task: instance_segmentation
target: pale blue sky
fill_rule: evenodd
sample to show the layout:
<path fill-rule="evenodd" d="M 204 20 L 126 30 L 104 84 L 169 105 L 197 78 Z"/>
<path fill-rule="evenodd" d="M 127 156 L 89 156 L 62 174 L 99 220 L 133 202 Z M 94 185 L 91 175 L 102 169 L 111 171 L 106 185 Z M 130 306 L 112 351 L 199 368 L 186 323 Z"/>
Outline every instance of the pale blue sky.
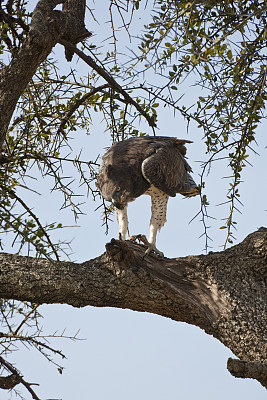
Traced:
<path fill-rule="evenodd" d="M 88 400 L 218 400 L 251 399 L 266 400 L 266 392 L 256 381 L 236 379 L 227 372 L 226 363 L 231 352 L 218 341 L 196 327 L 151 314 L 109 308 L 101 309 L 90 307 L 79 309 L 62 305 L 45 305 L 40 308 L 44 316 L 43 323 L 45 333 L 61 332 L 66 327 L 66 334 L 71 336 L 80 328 L 80 337 L 87 340 L 76 342 L 58 340 L 53 342 L 55 347 L 63 350 L 68 359 L 62 363 L 66 368 L 61 376 L 51 364 L 34 352 L 22 347 L 21 351 L 14 353 L 14 360 L 18 369 L 23 371 L 25 380 L 39 383 L 40 387 L 34 387 L 41 399 Z M 169 200 L 167 222 L 158 236 L 157 247 L 169 257 L 176 257 L 202 253 L 205 241 L 199 238 L 204 229 L 198 217 L 191 225 L 187 224 L 199 210 L 199 198 L 185 199 L 178 196 Z M 266 226 L 266 152 L 264 138 L 267 127 L 266 123 L 258 129 L 259 156 L 252 156 L 250 160 L 254 167 L 247 167 L 244 174 L 244 182 L 240 189 L 243 204 L 242 215 L 237 215 L 236 243 L 261 226 Z M 110 225 L 109 235 L 105 237 L 105 228 L 101 226 L 101 211 L 93 211 L 100 204 L 89 198 L 83 208 L 85 214 L 78 221 L 80 227 L 70 228 L 59 233 L 62 239 L 72 239 L 72 259 L 81 262 L 95 257 L 104 252 L 106 242 L 117 235 L 116 217 Z M 200 171 L 200 160 L 206 160 L 205 148 L 202 142 L 202 132 L 192 124 L 187 135 L 186 124 L 181 117 L 174 117 L 172 111 L 167 109 L 159 111 L 158 134 L 194 140 L 188 147 L 188 160 L 194 171 L 193 177 L 197 182 Z M 212 222 L 210 233 L 213 239 L 213 251 L 218 251 L 224 242 L 225 232 L 218 229 L 222 224 L 221 218 L 227 216 L 227 207 L 216 207 L 222 201 L 227 189 L 227 181 L 220 179 L 224 174 L 224 164 L 217 163 L 207 179 L 207 194 L 211 204 L 209 213 L 217 219 Z M 69 210 L 59 212 L 60 202 L 58 196 L 49 192 L 50 187 L 39 181 L 43 197 L 32 194 L 28 197 L 28 201 L 43 222 L 60 219 L 67 225 L 73 224 Z M 80 132 L 73 147 L 83 148 L 82 159 L 93 159 L 111 144 L 110 136 L 103 132 L 104 126 L 96 122 L 92 127 L 90 137 Z M 129 206 L 130 233 L 148 233 L 150 214 L 150 197 L 144 196 Z M 71 64 L 67 64 L 58 45 L 56 51 L 62 70 L 66 70 L 71 66 L 81 74 L 86 74 L 87 66 L 75 57 Z M 106 25 L 96 26 L 87 14 L 87 27 L 95 33 L 94 39 L 97 43 L 101 34 L 105 34 Z M 188 86 L 186 95 L 192 100 L 197 91 Z M 11 398 L 7 392 L 0 391 L 0 399 L 5 400 Z M 105 0 L 97 11 L 98 15 L 110 3 Z M 22 391 L 26 398 L 30 400 L 30 395 Z M 108 18 L 107 11 L 103 18 Z"/>

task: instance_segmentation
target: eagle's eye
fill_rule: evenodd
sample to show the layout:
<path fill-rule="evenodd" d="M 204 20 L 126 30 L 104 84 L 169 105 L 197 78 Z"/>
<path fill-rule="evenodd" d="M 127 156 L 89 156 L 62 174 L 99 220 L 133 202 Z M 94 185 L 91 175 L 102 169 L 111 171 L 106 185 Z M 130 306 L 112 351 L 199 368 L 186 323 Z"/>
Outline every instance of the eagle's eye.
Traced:
<path fill-rule="evenodd" d="M 117 187 L 117 192 L 118 192 L 122 189 L 119 187 L 121 186 Z"/>

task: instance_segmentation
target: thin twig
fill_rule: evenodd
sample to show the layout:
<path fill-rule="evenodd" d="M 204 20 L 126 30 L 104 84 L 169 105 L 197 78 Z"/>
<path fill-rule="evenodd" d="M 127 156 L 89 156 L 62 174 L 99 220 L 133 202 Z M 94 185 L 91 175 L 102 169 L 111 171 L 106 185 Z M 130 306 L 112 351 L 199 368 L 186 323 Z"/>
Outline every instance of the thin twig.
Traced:
<path fill-rule="evenodd" d="M 122 95 L 128 103 L 132 104 L 143 117 L 147 120 L 148 124 L 152 127 L 156 127 L 156 124 L 153 117 L 152 117 L 147 113 L 144 110 L 115 80 L 108 72 L 98 65 L 96 63 L 93 58 L 85 54 L 74 45 L 71 43 L 62 39 L 61 38 L 60 42 L 64 47 L 68 48 L 78 55 L 81 58 L 92 68 L 104 79 L 108 82 L 111 87 Z"/>
<path fill-rule="evenodd" d="M 60 134 L 61 133 L 59 132 L 64 133 L 63 128 L 64 126 L 73 114 L 79 107 L 81 105 L 92 96 L 98 92 L 109 87 L 109 84 L 104 84 L 102 85 L 97 87 L 93 89 L 88 93 L 87 93 L 80 98 L 82 99 L 77 100 L 75 104 L 70 108 L 66 116 L 62 119 L 57 132 L 56 135 Z"/>
<path fill-rule="evenodd" d="M 12 190 L 8 188 L 5 188 L 6 191 L 19 202 L 28 213 L 35 221 L 42 232 L 46 238 L 48 242 L 48 243 L 52 249 L 57 261 L 60 261 L 60 259 L 56 250 L 52 242 L 51 241 L 49 236 L 44 228 L 40 222 L 38 218 L 31 210 L 23 200 Z"/>

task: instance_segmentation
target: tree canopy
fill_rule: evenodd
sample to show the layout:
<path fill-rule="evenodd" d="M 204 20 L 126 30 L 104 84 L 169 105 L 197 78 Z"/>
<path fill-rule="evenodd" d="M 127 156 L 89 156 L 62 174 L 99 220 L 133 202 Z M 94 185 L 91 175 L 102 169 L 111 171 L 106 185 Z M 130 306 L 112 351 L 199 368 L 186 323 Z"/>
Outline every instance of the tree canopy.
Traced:
<path fill-rule="evenodd" d="M 4 148 L 1 157 L 1 211 L 1 229 L 5 232 L 13 232 L 22 246 L 32 245 L 40 253 L 50 255 L 59 259 L 59 243 L 52 243 L 49 237 L 49 231 L 62 226 L 52 224 L 42 227 L 35 212 L 29 209 L 18 193 L 19 186 L 25 186 L 24 179 L 32 174 L 33 166 L 37 174 L 54 178 L 54 190 L 60 190 L 64 197 L 63 207 L 71 206 L 76 217 L 79 213 L 79 203 L 75 198 L 71 183 L 63 179 L 64 165 L 70 162 L 78 169 L 82 180 L 93 197 L 96 193 L 93 182 L 97 169 L 97 159 L 85 162 L 70 148 L 74 132 L 81 130 L 88 131 L 100 113 L 106 124 L 106 129 L 112 136 L 113 140 L 120 140 L 129 136 L 155 133 L 158 107 L 169 107 L 182 116 L 190 123 L 196 122 L 202 130 L 208 156 L 203 163 L 203 173 L 201 177 L 203 220 L 206 214 L 207 196 L 204 189 L 206 172 L 212 161 L 219 158 L 227 161 L 222 176 L 230 175 L 229 192 L 224 200 L 230 204 L 229 213 L 222 228 L 227 229 L 226 242 L 232 243 L 232 233 L 235 222 L 234 213 L 239 201 L 239 185 L 242 180 L 242 172 L 251 151 L 255 151 L 256 128 L 263 118 L 266 96 L 266 5 L 264 1 L 200 1 L 192 2 L 158 1 L 145 3 L 137 1 L 111 2 L 108 11 L 109 23 L 104 34 L 109 39 L 108 46 L 104 45 L 95 37 L 83 41 L 82 50 L 71 49 L 89 65 L 87 76 L 79 76 L 78 72 L 71 69 L 68 76 L 63 75 L 57 61 L 57 54 L 50 53 L 55 44 L 68 42 L 69 47 L 91 35 L 83 25 L 84 4 L 77 3 L 76 11 L 83 10 L 78 16 L 81 30 L 71 44 L 68 39 L 73 33 L 67 33 L 51 39 L 50 47 L 40 60 L 40 51 L 36 50 L 36 61 L 25 57 L 26 50 L 35 37 L 35 23 L 40 32 L 48 28 L 52 31 L 50 21 L 45 25 L 44 13 L 53 13 L 53 25 L 63 24 L 61 12 L 53 9 L 60 1 L 39 2 L 32 14 L 32 4 L 25 1 L 7 1 L 1 8 L 1 49 L 3 56 L 1 88 L 5 92 L 9 91 L 9 95 L 1 94 L 1 105 L 8 108 L 8 112 L 2 113 L 1 134 Z M 138 34 L 132 33 L 136 15 L 144 9 L 151 19 Z M 191 103 L 185 104 L 183 96 L 184 85 L 188 82 L 201 89 Z M 129 35 L 131 43 L 127 54 L 117 38 L 121 34 Z M 89 3 L 87 19 L 94 19 L 94 10 Z M 14 211 L 15 204 L 20 206 L 21 212 L 19 216 Z M 139 125 L 140 116 L 145 117 L 146 125 Z M 20 78 L 17 83 L 15 75 L 19 70 Z"/>
<path fill-rule="evenodd" d="M 228 192 L 221 202 L 229 204 L 229 211 L 221 228 L 225 230 L 225 246 L 234 241 L 235 215 L 241 201 L 239 191 L 244 167 L 249 163 L 249 156 L 256 151 L 257 128 L 265 117 L 267 58 L 266 54 L 267 22 L 267 5 L 265 1 L 221 0 L 198 0 L 194 1 L 156 0 L 152 1 L 128 0 L 106 2 L 101 16 L 96 15 L 93 2 L 82 0 L 40 0 L 36 2 L 21 0 L 5 0 L 0 6 L 1 57 L 0 94 L 0 217 L 1 247 L 5 251 L 5 242 L 14 244 L 15 251 L 59 262 L 69 256 L 66 241 L 53 241 L 53 231 L 64 227 L 60 221 L 51 221 L 44 225 L 38 216 L 23 197 L 23 190 L 38 192 L 39 179 L 46 179 L 62 196 L 62 208 L 70 207 L 76 220 L 82 212 L 83 195 L 95 198 L 100 195 L 94 184 L 99 163 L 98 154 L 92 160 L 84 160 L 77 144 L 82 131 L 90 134 L 93 125 L 103 120 L 107 134 L 115 141 L 134 136 L 157 134 L 159 111 L 164 108 L 184 118 L 189 126 L 196 124 L 200 130 L 206 147 L 206 157 L 203 161 L 200 183 L 201 191 L 201 207 L 199 211 L 203 224 L 208 249 L 207 220 L 209 216 L 206 176 L 215 161 L 223 163 L 221 177 L 227 176 L 229 181 Z M 13 349 L 5 344 L 20 331 L 20 324 L 12 330 L 9 322 L 14 310 L 23 317 L 22 325 L 38 318 L 38 306 L 29 303 L 23 306 L 10 300 L 3 300 L 1 307 L 2 319 L 8 331 L 3 337 L 4 353 Z M 104 221 L 107 225 L 112 208 L 100 199 Z M 66 60 L 70 62 L 70 68 L 64 71 L 59 59 L 62 55 L 56 44 L 64 48 Z M 94 23 L 104 24 L 102 37 L 96 36 L 91 28 Z M 73 168 L 78 172 L 82 190 L 77 195 L 77 186 L 73 179 Z M 80 75 L 79 68 L 81 61 L 88 66 L 87 75 Z M 184 94 L 187 86 L 192 85 L 192 96 L 188 99 Z M 1 357 L 2 365 L 11 373 L 13 367 Z M 45 346 L 37 340 L 32 344 L 44 350 Z M 145 25 L 140 27 L 139 18 L 145 20 Z"/>

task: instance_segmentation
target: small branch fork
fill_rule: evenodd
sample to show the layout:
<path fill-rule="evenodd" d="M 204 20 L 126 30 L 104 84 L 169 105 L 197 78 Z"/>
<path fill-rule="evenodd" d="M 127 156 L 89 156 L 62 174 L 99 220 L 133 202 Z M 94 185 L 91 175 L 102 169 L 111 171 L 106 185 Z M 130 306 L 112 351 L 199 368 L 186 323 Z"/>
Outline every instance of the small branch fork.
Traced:
<path fill-rule="evenodd" d="M 81 105 L 92 96 L 98 92 L 98 91 L 102 91 L 110 86 L 107 84 L 105 84 L 98 87 L 93 88 L 91 91 L 85 94 L 80 98 L 82 99 L 77 100 L 75 104 L 70 108 L 66 116 L 62 119 L 56 135 L 57 135 L 61 132 L 64 133 L 64 126 L 68 121 L 73 114 L 79 107 Z"/>
<path fill-rule="evenodd" d="M 35 384 L 26 382 L 23 378 L 19 373 L 16 368 L 15 368 L 2 357 L 0 355 L 0 365 L 4 366 L 4 368 L 10 372 L 12 374 L 5 377 L 0 377 L 0 388 L 3 389 L 13 389 L 16 385 L 20 383 L 24 385 L 27 390 L 29 391 L 32 396 L 33 400 L 40 400 L 40 399 L 36 394 L 31 387 L 33 385 L 37 385 Z"/>
<path fill-rule="evenodd" d="M 42 225 L 37 217 L 31 210 L 23 200 L 12 190 L 11 189 L 5 188 L 6 191 L 14 198 L 19 202 L 32 218 L 34 219 L 38 226 L 41 231 L 46 238 L 48 243 L 52 250 L 54 255 L 55 255 L 57 261 L 60 261 L 60 259 L 57 251 L 50 238 L 50 237 L 46 231 L 46 230 Z"/>
<path fill-rule="evenodd" d="M 243 361 L 236 359 L 229 358 L 227 364 L 227 368 L 230 373 L 234 376 L 238 378 L 250 378 L 255 379 L 258 381 L 267 389 L 267 364 L 264 364 L 260 362 L 253 362 Z"/>

